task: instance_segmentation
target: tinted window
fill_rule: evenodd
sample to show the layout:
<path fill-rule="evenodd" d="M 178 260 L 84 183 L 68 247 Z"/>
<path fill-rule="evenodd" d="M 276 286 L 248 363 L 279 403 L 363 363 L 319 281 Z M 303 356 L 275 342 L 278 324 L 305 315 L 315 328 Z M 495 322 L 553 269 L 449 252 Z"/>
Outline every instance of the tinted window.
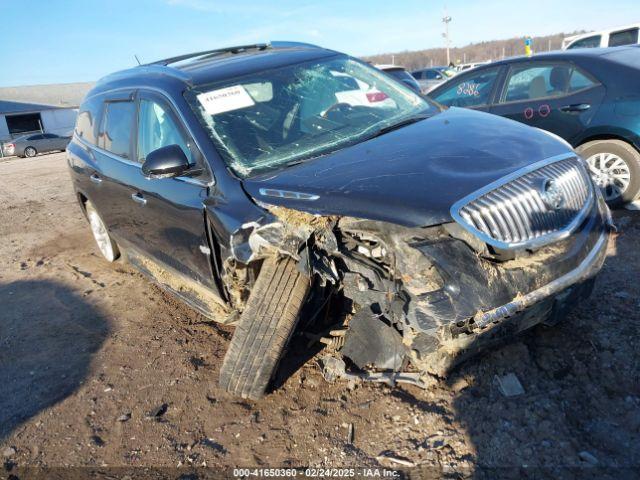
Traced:
<path fill-rule="evenodd" d="M 416 71 L 411 73 L 411 75 L 416 79 L 422 79 L 423 77 L 423 71 Z"/>
<path fill-rule="evenodd" d="M 426 73 L 426 79 L 431 80 L 438 80 L 443 78 L 442 74 L 436 70 L 428 70 L 424 73 Z"/>
<path fill-rule="evenodd" d="M 609 47 L 628 45 L 638 43 L 638 28 L 634 28 L 626 30 L 611 33 L 609 36 Z"/>
<path fill-rule="evenodd" d="M 576 68 L 574 68 L 571 74 L 569 85 L 569 92 L 572 92 L 584 89 L 592 86 L 597 84 L 589 78 L 583 73 Z"/>
<path fill-rule="evenodd" d="M 146 99 L 141 99 L 140 106 L 138 124 L 138 160 L 142 162 L 150 152 L 162 147 L 175 144 L 180 146 L 184 152 L 187 158 L 191 159 L 192 155 L 182 129 L 178 125 L 175 120 L 168 107 L 154 101 Z"/>
<path fill-rule="evenodd" d="M 43 135 L 37 134 L 39 135 L 32 135 L 26 139 L 32 141 L 39 140 L 43 139 Z"/>
<path fill-rule="evenodd" d="M 130 101 L 124 102 L 111 102 L 105 103 L 105 111 L 104 124 L 101 129 L 98 144 L 100 147 L 124 158 L 129 158 L 131 134 L 135 112 L 135 107 L 134 103 Z"/>
<path fill-rule="evenodd" d="M 571 71 L 570 65 L 533 65 L 532 64 L 512 68 L 507 79 L 504 101 L 532 100 L 542 98 L 558 96 L 562 95 L 566 92 Z"/>
<path fill-rule="evenodd" d="M 103 105 L 102 100 L 95 98 L 90 98 L 84 102 L 80 107 L 75 129 L 76 134 L 91 144 L 97 144 L 98 131 Z"/>
<path fill-rule="evenodd" d="M 496 80 L 499 69 L 499 67 L 480 70 L 463 76 L 463 78 L 452 80 L 447 83 L 448 87 L 442 90 L 431 97 L 442 104 L 449 106 L 469 107 L 483 105 L 489 103 L 490 99 L 490 95 Z"/>
<path fill-rule="evenodd" d="M 386 71 L 389 75 L 409 85 L 413 86 L 412 88 L 419 90 L 419 86 L 416 81 L 414 77 L 405 70 L 399 69 L 390 70 Z"/>
<path fill-rule="evenodd" d="M 56 138 L 60 138 L 57 135 L 49 133 L 46 133 L 42 136 L 45 138 L 51 139 Z"/>
<path fill-rule="evenodd" d="M 506 82 L 506 90 L 502 101 L 507 102 L 557 97 L 595 85 L 596 84 L 581 71 L 569 64 L 553 64 L 547 65 L 525 64 L 511 69 Z"/>
<path fill-rule="evenodd" d="M 597 35 L 578 40 L 567 47 L 567 49 L 582 48 L 595 48 L 600 47 L 601 39 L 601 35 Z"/>

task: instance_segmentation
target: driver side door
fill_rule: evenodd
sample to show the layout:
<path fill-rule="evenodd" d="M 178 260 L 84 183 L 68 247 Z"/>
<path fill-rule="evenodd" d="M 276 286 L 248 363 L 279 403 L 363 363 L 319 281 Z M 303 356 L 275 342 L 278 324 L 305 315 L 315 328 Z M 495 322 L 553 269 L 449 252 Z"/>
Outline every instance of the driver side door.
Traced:
<path fill-rule="evenodd" d="M 152 260 L 177 272 L 217 292 L 217 286 L 213 280 L 209 261 L 203 201 L 207 198 L 212 178 L 204 159 L 176 110 L 168 99 L 157 93 L 139 89 L 137 97 L 137 111 L 133 150 L 134 158 L 138 166 L 136 175 L 131 178 L 127 194 L 129 205 L 126 237 Z M 192 166 L 184 176 L 169 178 L 149 178 L 144 175 L 141 168 L 148 154 L 155 150 L 170 145 L 178 145 L 183 151 Z"/>

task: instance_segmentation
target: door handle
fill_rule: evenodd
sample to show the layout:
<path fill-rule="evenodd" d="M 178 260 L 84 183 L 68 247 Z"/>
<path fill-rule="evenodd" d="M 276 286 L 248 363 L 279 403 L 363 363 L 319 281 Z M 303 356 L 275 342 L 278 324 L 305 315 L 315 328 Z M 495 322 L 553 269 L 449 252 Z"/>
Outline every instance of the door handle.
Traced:
<path fill-rule="evenodd" d="M 147 202 L 147 201 L 140 193 L 136 193 L 131 195 L 132 200 L 137 203 L 141 205 L 145 205 Z"/>
<path fill-rule="evenodd" d="M 90 176 L 91 183 L 92 182 L 96 184 L 101 184 L 103 180 L 96 174 L 95 173 Z"/>
<path fill-rule="evenodd" d="M 561 107 L 560 108 L 561 111 L 569 113 L 576 112 L 582 112 L 587 110 L 590 108 L 590 104 L 584 103 L 580 103 L 582 104 L 574 104 L 568 105 Z"/>

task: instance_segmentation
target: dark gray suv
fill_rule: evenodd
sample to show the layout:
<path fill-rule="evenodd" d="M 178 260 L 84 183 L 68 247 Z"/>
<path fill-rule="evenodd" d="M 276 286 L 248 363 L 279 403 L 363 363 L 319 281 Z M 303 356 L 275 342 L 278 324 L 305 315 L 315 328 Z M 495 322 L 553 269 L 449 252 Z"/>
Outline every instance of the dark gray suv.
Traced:
<path fill-rule="evenodd" d="M 67 150 L 73 185 L 101 252 L 111 262 L 121 257 L 209 318 L 237 326 L 220 371 L 220 384 L 229 392 L 254 399 L 263 395 L 289 343 L 309 356 L 326 344 L 322 363 L 328 377 L 355 375 L 374 380 L 409 381 L 422 386 L 430 374 L 443 375 L 455 364 L 475 352 L 541 322 L 556 323 L 578 299 L 587 296 L 605 257 L 610 223 L 608 208 L 587 174 L 584 163 L 567 144 L 545 132 L 500 117 L 464 109 L 443 109 L 383 72 L 347 55 L 302 43 L 274 43 L 229 48 L 181 56 L 120 72 L 100 80 L 81 105 L 74 137 Z"/>

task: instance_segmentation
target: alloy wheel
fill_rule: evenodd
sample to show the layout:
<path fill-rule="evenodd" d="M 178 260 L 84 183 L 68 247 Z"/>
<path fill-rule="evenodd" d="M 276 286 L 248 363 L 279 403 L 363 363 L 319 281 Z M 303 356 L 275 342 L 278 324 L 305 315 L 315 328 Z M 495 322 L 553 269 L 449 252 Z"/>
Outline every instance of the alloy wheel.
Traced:
<path fill-rule="evenodd" d="M 606 201 L 609 202 L 617 199 L 622 196 L 629 186 L 631 175 L 630 169 L 626 162 L 616 154 L 603 152 L 592 155 L 586 159 L 589 169 L 591 175 L 595 184 L 600 188 Z"/>
<path fill-rule="evenodd" d="M 106 228 L 98 213 L 92 208 L 87 209 L 87 214 L 93 235 L 100 251 L 109 262 L 113 262 L 117 256 L 113 246 L 113 244 Z"/>

